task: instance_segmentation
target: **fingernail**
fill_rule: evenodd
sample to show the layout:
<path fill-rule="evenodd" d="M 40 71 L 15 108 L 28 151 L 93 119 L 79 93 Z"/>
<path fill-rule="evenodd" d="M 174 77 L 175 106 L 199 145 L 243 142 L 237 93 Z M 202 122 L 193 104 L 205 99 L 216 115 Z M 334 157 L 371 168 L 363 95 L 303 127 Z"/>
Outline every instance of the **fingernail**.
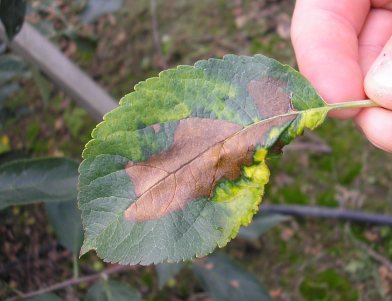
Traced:
<path fill-rule="evenodd" d="M 375 143 L 372 141 L 371 142 L 372 144 L 379 149 L 389 153 L 392 153 L 392 150 L 381 146 L 379 144 Z"/>
<path fill-rule="evenodd" d="M 365 86 L 366 94 L 373 100 L 382 104 L 386 104 L 387 108 L 391 108 L 392 104 L 392 38 L 383 50 L 370 69 L 366 77 L 365 82 Z"/>

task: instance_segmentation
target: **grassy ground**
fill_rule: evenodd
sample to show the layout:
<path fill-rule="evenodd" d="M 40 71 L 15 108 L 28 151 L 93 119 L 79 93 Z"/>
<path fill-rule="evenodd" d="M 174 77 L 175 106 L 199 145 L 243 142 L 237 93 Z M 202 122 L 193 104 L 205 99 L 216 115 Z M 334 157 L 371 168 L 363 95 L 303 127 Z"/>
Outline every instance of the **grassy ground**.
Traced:
<path fill-rule="evenodd" d="M 287 0 L 177 1 L 158 1 L 157 18 L 163 56 L 160 56 L 153 42 L 148 1 L 125 0 L 123 9 L 115 14 L 103 16 L 93 25 L 80 26 L 76 10 L 59 7 L 72 26 L 59 23 L 56 13 L 42 13 L 31 20 L 52 20 L 57 32 L 51 37 L 65 52 L 118 99 L 132 90 L 134 84 L 148 77 L 157 75 L 164 65 L 193 64 L 196 60 L 211 57 L 220 57 L 227 53 L 248 54 L 262 53 L 294 66 L 295 61 L 288 34 L 289 24 L 293 3 Z M 312 219 L 291 221 L 273 229 L 256 242 L 248 243 L 237 239 L 223 250 L 240 260 L 266 284 L 275 300 L 330 300 L 339 301 L 392 300 L 392 272 L 369 256 L 369 248 L 392 261 L 392 228 L 351 225 L 340 222 Z M 329 120 L 313 134 L 307 134 L 296 147 L 288 148 L 282 158 L 269 160 L 273 175 L 264 201 L 269 203 L 318 205 L 363 210 L 392 215 L 392 156 L 377 150 L 366 141 L 350 121 Z M 81 151 L 94 125 L 86 112 L 78 107 L 66 96 L 49 83 L 45 86 L 49 96 L 46 102 L 35 78 L 22 80 L 23 89 L 16 93 L 6 104 L 10 114 L 3 124 L 2 144 L 15 150 L 35 156 L 63 155 L 79 159 Z M 12 208 L 0 214 L 0 263 L 16 262 L 23 256 L 26 260 L 9 268 L 9 273 L 1 275 L 0 297 L 13 289 L 27 291 L 39 288 L 42 283 L 50 284 L 73 275 L 68 252 L 52 247 L 56 244 L 40 204 L 21 208 Z M 157 291 L 157 283 L 154 268 L 137 268 L 132 276 L 122 276 L 141 290 L 146 300 L 207 300 L 186 270 L 161 291 Z M 82 259 L 82 268 L 100 271 L 104 266 L 93 254 Z M 38 253 L 43 248 L 49 250 L 45 254 L 51 258 L 49 262 Z M 320 151 L 316 146 L 321 144 L 331 148 L 330 152 Z M 75 292 L 62 292 L 68 296 L 86 288 L 82 286 Z"/>

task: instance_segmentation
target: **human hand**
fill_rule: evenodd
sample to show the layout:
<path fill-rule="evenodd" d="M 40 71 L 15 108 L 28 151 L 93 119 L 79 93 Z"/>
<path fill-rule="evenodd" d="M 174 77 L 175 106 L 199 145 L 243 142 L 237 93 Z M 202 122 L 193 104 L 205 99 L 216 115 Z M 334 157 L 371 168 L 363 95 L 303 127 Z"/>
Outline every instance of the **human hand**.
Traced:
<path fill-rule="evenodd" d="M 385 108 L 352 109 L 335 112 L 331 115 L 341 118 L 354 118 L 357 124 L 372 143 L 385 151 L 392 152 L 392 107 L 392 0 L 342 0 L 336 1 L 314 0 L 297 0 L 292 23 L 292 40 L 300 71 L 315 87 L 323 98 L 330 103 L 369 98 L 376 102 Z"/>

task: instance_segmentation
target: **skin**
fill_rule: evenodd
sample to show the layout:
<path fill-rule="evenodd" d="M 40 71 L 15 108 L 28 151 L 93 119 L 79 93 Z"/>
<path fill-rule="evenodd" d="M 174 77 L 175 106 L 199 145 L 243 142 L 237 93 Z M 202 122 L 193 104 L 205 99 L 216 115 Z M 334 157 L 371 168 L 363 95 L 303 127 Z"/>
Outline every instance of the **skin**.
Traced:
<path fill-rule="evenodd" d="M 384 108 L 351 109 L 333 112 L 332 116 L 340 118 L 353 118 L 357 124 L 359 128 L 374 145 L 388 152 L 392 152 L 392 0 L 342 0 L 336 1 L 314 0 L 297 0 L 292 23 L 292 40 L 300 71 L 315 87 L 327 102 L 332 103 L 354 100 L 371 99 Z"/>

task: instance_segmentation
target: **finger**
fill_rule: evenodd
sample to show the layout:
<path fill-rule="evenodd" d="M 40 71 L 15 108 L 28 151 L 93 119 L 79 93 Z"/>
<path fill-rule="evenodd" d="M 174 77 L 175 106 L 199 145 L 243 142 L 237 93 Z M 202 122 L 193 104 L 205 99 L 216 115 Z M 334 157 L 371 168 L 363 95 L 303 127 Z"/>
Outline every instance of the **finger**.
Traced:
<path fill-rule="evenodd" d="M 307 77 L 327 102 L 338 102 L 349 100 L 363 99 L 365 96 L 363 90 L 363 75 L 359 64 L 358 41 L 357 36 L 361 30 L 370 7 L 370 2 L 366 0 L 346 0 L 336 1 L 314 0 L 297 0 L 292 23 L 292 41 L 295 50 L 300 71 Z M 336 117 L 352 117 L 357 114 L 359 110 L 348 110 L 335 113 Z"/>
<path fill-rule="evenodd" d="M 381 9 L 373 9 L 369 14 L 365 25 L 359 37 L 359 42 L 360 62 L 364 74 L 367 74 L 371 66 L 382 51 L 389 38 L 392 34 L 392 12 Z M 392 131 L 392 112 L 378 108 L 376 109 L 368 109 L 362 110 L 356 118 L 356 122 L 371 142 L 380 148 L 388 151 L 392 151 L 392 139 L 391 135 Z M 376 100 L 371 91 L 370 91 L 374 85 L 369 78 L 370 75 L 366 77 L 365 84 L 368 96 L 373 99 Z M 392 76 L 390 78 L 392 81 Z"/>
<path fill-rule="evenodd" d="M 367 137 L 369 141 L 373 143 L 375 146 L 388 152 L 392 152 L 392 111 L 387 110 L 380 108 L 370 108 L 361 111 L 356 118 L 357 123 Z"/>
<path fill-rule="evenodd" d="M 361 65 L 363 70 L 366 75 L 365 82 L 365 90 L 368 97 L 377 102 L 384 107 L 392 109 L 392 24 L 392 11 L 381 9 L 373 9 L 369 14 L 365 27 L 363 29 L 359 38 L 360 48 Z"/>
<path fill-rule="evenodd" d="M 360 63 L 362 70 L 365 75 L 367 74 L 370 67 L 378 56 L 380 55 L 381 51 L 386 44 L 389 39 L 392 35 L 392 11 L 388 11 L 383 9 L 372 9 L 369 14 L 367 18 L 364 26 L 359 36 L 359 49 Z"/>
<path fill-rule="evenodd" d="M 372 1 L 372 6 L 378 8 L 385 8 L 392 9 L 392 1 L 390 0 L 372 0 L 371 3 Z"/>
<path fill-rule="evenodd" d="M 384 107 L 392 110 L 392 36 L 389 41 L 383 49 L 380 54 L 370 68 L 366 76 L 365 81 L 365 89 L 366 93 L 370 98 Z"/>

